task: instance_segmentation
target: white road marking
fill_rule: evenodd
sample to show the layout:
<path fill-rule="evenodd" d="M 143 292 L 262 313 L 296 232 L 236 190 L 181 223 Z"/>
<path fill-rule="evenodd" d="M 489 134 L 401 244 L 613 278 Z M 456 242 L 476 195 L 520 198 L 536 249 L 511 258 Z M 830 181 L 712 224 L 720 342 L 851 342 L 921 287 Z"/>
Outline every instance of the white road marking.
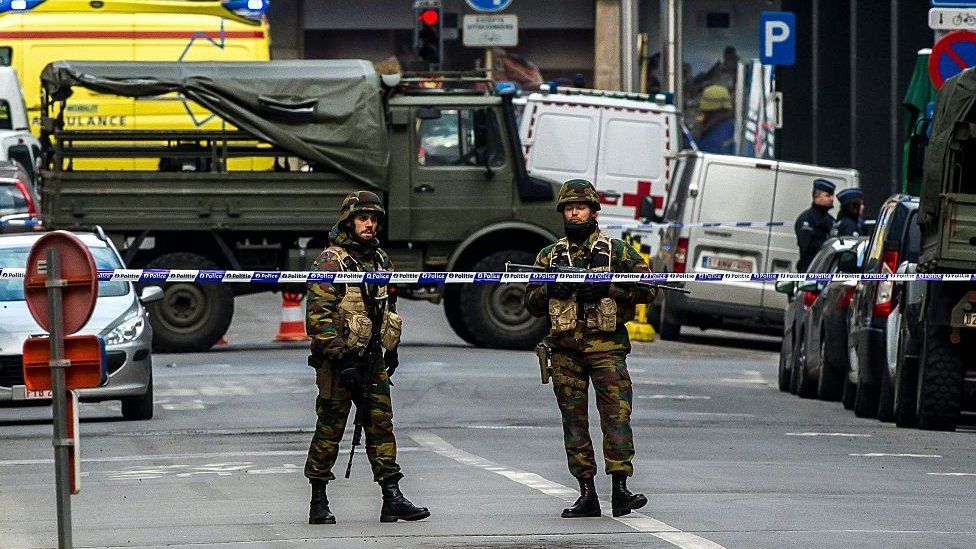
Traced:
<path fill-rule="evenodd" d="M 727 417 L 750 418 L 756 417 L 756 414 L 742 413 L 732 413 L 710 412 L 689 412 L 681 411 L 676 413 L 681 415 L 692 416 L 704 416 Z"/>
<path fill-rule="evenodd" d="M 222 458 L 295 456 L 307 456 L 307 450 L 260 451 L 245 451 L 177 454 L 139 455 L 127 456 L 117 456 L 86 458 L 82 457 L 81 462 L 86 463 L 118 463 L 148 461 L 173 461 Z M 41 458 L 38 459 L 0 460 L 0 467 L 34 465 L 45 465 L 54 463 L 53 458 Z M 422 447 L 398 447 L 398 453 L 425 451 Z M 348 452 L 348 447 L 342 447 L 339 453 Z"/>
<path fill-rule="evenodd" d="M 534 429 L 542 429 L 547 428 L 542 426 L 530 426 L 508 425 L 470 425 L 466 427 L 470 429 L 495 430 L 511 430 Z"/>
<path fill-rule="evenodd" d="M 789 432 L 784 434 L 787 436 L 810 437 L 817 437 L 821 436 L 830 437 L 839 437 L 862 438 L 869 438 L 873 436 L 869 434 L 855 433 L 827 432 Z"/>
<path fill-rule="evenodd" d="M 640 399 L 671 400 L 710 400 L 711 396 L 697 395 L 671 394 L 655 394 L 653 395 L 638 395 L 637 398 Z"/>
<path fill-rule="evenodd" d="M 927 475 L 938 476 L 976 476 L 976 473 L 952 472 L 939 473 L 929 472 L 931 473 L 926 473 Z"/>
<path fill-rule="evenodd" d="M 416 431 L 409 434 L 416 442 L 440 455 L 454 460 L 462 464 L 486 470 L 498 474 L 516 482 L 571 503 L 579 496 L 577 490 L 546 479 L 536 474 L 504 466 L 457 448 L 431 432 Z M 637 531 L 649 534 L 683 549 L 725 549 L 723 546 L 693 534 L 685 532 L 644 514 L 634 512 L 627 516 L 611 518 Z M 601 500 L 601 507 L 611 508 L 609 503 Z"/>
<path fill-rule="evenodd" d="M 941 458 L 944 456 L 933 454 L 922 454 L 900 453 L 852 453 L 848 456 L 859 457 L 899 457 L 922 458 Z"/>
<path fill-rule="evenodd" d="M 665 386 L 671 387 L 677 385 L 677 383 L 673 382 L 653 380 L 633 380 L 631 384 L 638 385 Z"/>

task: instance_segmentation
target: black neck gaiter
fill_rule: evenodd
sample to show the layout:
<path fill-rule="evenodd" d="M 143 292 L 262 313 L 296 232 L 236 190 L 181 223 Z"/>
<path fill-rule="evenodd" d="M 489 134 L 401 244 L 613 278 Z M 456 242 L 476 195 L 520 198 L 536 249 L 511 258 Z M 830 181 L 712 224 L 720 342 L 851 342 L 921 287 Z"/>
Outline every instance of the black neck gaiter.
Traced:
<path fill-rule="evenodd" d="M 576 245 L 580 245 L 584 242 L 593 234 L 597 227 L 597 224 L 595 220 L 591 220 L 583 223 L 574 223 L 564 222 L 564 231 L 567 238 L 570 242 Z"/>

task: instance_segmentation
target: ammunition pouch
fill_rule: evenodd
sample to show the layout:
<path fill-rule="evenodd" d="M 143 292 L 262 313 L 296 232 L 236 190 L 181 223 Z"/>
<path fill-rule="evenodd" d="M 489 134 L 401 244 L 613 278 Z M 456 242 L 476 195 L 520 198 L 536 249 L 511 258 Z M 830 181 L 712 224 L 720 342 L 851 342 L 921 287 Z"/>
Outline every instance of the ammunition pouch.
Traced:
<path fill-rule="evenodd" d="M 577 324 L 579 306 L 575 299 L 572 298 L 568 299 L 550 299 L 548 303 L 549 309 L 549 315 L 551 323 L 551 334 L 555 335 L 573 330 Z"/>
<path fill-rule="evenodd" d="M 587 328 L 596 329 L 605 332 L 612 333 L 616 330 L 618 307 L 616 301 L 608 297 L 604 297 L 599 300 L 593 310 L 587 316 Z"/>
<path fill-rule="evenodd" d="M 368 344 L 371 337 L 373 325 L 369 316 L 363 313 L 351 312 L 345 314 L 344 341 L 346 349 L 357 350 L 365 348 Z"/>
<path fill-rule="evenodd" d="M 399 344 L 402 333 L 402 317 L 396 313 L 387 311 L 383 319 L 380 330 L 380 334 L 381 344 L 384 349 L 389 350 L 395 349 Z"/>

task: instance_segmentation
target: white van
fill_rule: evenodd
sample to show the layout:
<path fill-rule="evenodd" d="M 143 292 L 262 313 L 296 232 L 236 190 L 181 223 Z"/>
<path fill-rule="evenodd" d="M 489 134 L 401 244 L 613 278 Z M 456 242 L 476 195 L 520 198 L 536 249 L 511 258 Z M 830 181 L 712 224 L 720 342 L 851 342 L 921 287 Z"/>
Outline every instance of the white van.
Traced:
<path fill-rule="evenodd" d="M 553 93 L 532 93 L 526 99 L 519 130 L 528 172 L 532 176 L 560 183 L 570 179 L 581 178 L 592 181 L 601 196 L 601 226 L 636 222 L 643 196 L 651 196 L 659 212 L 663 213 L 667 188 L 681 144 L 681 135 L 676 108 L 672 105 L 655 102 L 651 96 L 644 94 L 565 88 L 559 88 Z"/>
<path fill-rule="evenodd" d="M 37 170 L 40 166 L 41 154 L 41 144 L 29 131 L 27 112 L 19 79 L 16 72 L 12 67 L 0 66 L 0 160 L 15 162 L 20 165 L 27 174 L 32 185 L 36 183 Z"/>
<path fill-rule="evenodd" d="M 731 271 L 749 273 L 794 272 L 799 255 L 794 228 L 795 219 L 812 204 L 812 180 L 823 177 L 835 183 L 837 190 L 859 186 L 859 173 L 852 169 L 838 169 L 780 161 L 685 151 L 679 157 L 672 191 L 669 196 L 663 221 L 693 225 L 660 230 L 660 245 L 651 262 L 654 272 L 708 272 Z M 655 316 L 662 339 L 676 340 L 682 325 L 781 330 L 787 297 L 776 292 L 773 283 L 743 282 L 689 284 L 690 295 L 668 292 L 655 303 Z M 701 223 L 727 223 L 731 222 L 759 222 L 751 226 L 693 226 Z M 765 226 L 775 222 L 783 222 L 778 226 Z"/>

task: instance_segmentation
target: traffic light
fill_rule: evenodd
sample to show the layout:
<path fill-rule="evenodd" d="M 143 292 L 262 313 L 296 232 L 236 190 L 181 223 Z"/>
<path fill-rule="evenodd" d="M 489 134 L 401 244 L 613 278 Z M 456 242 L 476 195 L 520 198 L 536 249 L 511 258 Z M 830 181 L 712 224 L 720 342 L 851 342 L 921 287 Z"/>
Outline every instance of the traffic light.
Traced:
<path fill-rule="evenodd" d="M 443 26 L 442 15 L 442 9 L 439 5 L 430 7 L 419 7 L 415 9 L 415 47 L 418 55 L 423 61 L 432 65 L 437 65 L 441 63 L 443 48 L 442 30 Z"/>

